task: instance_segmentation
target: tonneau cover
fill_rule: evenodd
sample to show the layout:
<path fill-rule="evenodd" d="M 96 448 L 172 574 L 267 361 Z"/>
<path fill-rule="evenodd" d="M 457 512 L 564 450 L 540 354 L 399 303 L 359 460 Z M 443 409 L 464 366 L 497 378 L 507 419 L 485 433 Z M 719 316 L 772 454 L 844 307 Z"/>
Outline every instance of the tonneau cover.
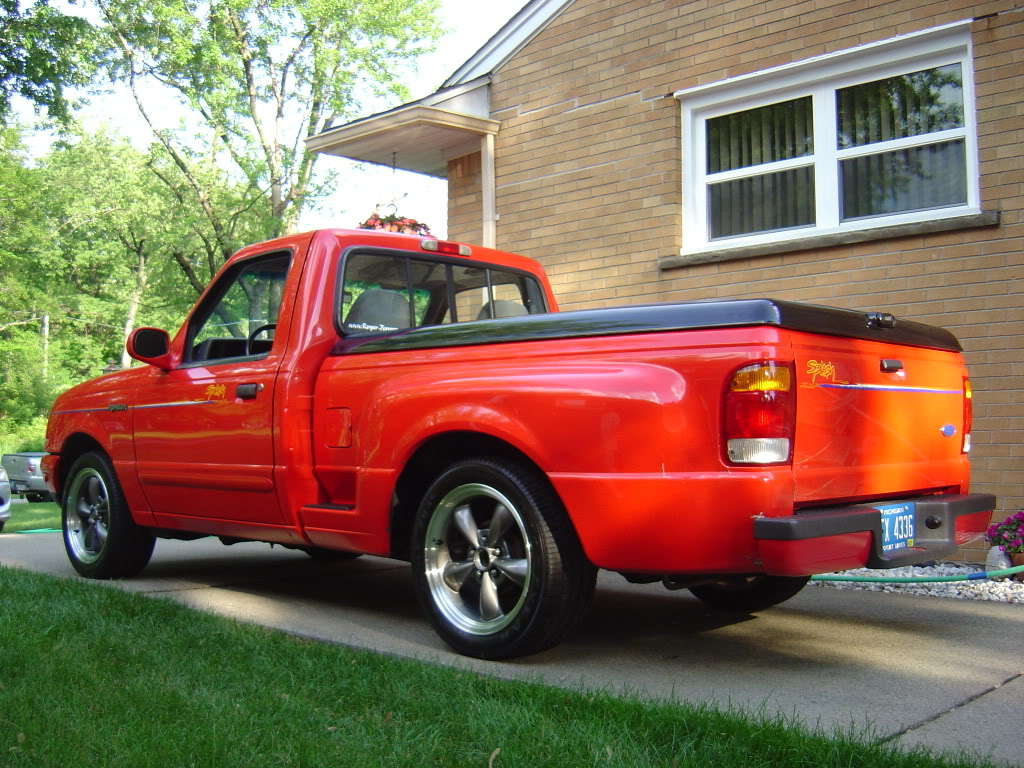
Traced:
<path fill-rule="evenodd" d="M 364 336 L 341 340 L 334 354 L 346 354 L 487 344 L 545 339 L 558 339 L 698 329 L 767 325 L 820 334 L 957 352 L 962 349 L 954 335 L 947 330 L 926 324 L 899 319 L 884 313 L 849 310 L 773 299 L 738 299 L 616 307 L 484 320 L 403 330 L 382 335 Z"/>

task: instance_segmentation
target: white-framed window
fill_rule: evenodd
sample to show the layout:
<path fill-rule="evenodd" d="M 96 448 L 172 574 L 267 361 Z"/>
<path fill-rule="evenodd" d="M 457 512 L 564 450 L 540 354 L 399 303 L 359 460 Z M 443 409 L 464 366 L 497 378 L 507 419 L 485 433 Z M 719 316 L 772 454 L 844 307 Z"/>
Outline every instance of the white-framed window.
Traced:
<path fill-rule="evenodd" d="M 787 241 L 823 235 L 949 218 L 979 212 L 979 201 L 972 61 L 969 20 L 675 93 L 683 111 L 683 254 Z"/>

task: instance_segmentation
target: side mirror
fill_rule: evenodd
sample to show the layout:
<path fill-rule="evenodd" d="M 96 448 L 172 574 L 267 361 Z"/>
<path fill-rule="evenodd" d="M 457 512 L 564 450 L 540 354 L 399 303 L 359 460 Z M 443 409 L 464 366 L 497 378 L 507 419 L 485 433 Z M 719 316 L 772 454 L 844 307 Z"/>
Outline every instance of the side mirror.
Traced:
<path fill-rule="evenodd" d="M 126 347 L 129 356 L 144 363 L 166 370 L 173 368 L 173 361 L 170 351 L 170 339 L 168 333 L 162 329 L 143 327 L 133 331 L 127 340 Z"/>

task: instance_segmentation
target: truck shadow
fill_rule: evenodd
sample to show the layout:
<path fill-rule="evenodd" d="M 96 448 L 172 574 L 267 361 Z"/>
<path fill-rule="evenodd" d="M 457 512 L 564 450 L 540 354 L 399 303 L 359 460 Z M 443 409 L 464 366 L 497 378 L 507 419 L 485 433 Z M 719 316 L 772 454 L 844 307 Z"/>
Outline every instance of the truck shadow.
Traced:
<path fill-rule="evenodd" d="M 947 673 L 962 679 L 986 679 L 1005 664 L 1012 664 L 1012 642 L 1001 643 L 999 637 L 1018 637 L 1024 628 L 1022 607 L 885 594 L 808 588 L 789 602 L 755 614 L 712 611 L 686 591 L 669 592 L 657 585 L 629 585 L 616 574 L 602 573 L 592 606 L 579 627 L 561 644 L 546 652 L 514 661 L 482 664 L 498 675 L 589 678 L 592 667 L 602 667 L 623 686 L 633 684 L 657 690 L 668 681 L 682 682 L 700 671 L 758 679 L 787 676 L 842 679 L 876 674 L 925 683 Z M 230 558 L 203 554 L 170 560 L 155 559 L 140 578 L 122 583 L 126 588 L 146 592 L 184 593 L 204 587 L 257 599 L 269 625 L 296 631 L 325 639 L 448 663 L 462 663 L 431 630 L 416 602 L 408 563 L 371 557 L 339 562 L 315 562 L 299 551 L 257 549 L 242 552 L 233 548 Z M 983 622 L 992 639 L 980 649 L 976 627 Z"/>

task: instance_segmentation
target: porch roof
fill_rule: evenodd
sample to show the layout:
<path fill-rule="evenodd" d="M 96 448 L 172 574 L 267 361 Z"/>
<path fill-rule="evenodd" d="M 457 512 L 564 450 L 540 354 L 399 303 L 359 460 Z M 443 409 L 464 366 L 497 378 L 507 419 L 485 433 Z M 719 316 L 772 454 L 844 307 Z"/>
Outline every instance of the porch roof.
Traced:
<path fill-rule="evenodd" d="M 411 103 L 334 128 L 307 139 L 306 143 L 309 150 L 416 172 L 439 178 L 447 178 L 448 160 L 479 151 L 481 137 L 496 134 L 500 125 L 498 121 L 472 114 L 440 108 L 421 102 Z"/>

